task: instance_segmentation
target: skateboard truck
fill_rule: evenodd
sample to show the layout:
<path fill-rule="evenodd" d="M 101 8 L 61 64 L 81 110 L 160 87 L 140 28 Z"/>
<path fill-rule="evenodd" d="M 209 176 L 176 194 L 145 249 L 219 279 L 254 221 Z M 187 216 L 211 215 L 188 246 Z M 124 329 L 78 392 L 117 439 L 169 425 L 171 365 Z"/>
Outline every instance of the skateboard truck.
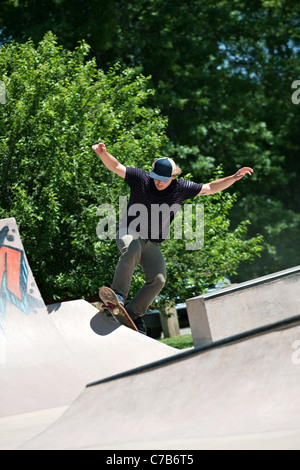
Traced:
<path fill-rule="evenodd" d="M 104 286 L 99 289 L 99 296 L 102 302 L 100 306 L 99 310 L 105 313 L 106 309 L 120 325 L 121 324 L 135 331 L 139 331 L 131 318 L 128 314 L 124 307 L 120 304 L 116 294 L 114 291 L 107 287 Z"/>

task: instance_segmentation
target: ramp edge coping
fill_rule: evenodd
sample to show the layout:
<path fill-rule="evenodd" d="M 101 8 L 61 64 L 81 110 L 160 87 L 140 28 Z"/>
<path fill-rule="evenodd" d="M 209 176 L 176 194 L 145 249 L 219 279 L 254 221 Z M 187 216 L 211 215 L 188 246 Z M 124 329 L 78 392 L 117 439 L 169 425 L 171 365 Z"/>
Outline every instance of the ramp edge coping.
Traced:
<path fill-rule="evenodd" d="M 162 367 L 185 359 L 190 356 L 194 356 L 205 353 L 205 352 L 236 343 L 258 336 L 271 333 L 277 330 L 287 329 L 296 325 L 300 324 L 300 314 L 271 324 L 270 324 L 247 331 L 221 340 L 176 354 L 170 357 L 164 358 L 124 372 L 87 384 L 86 387 L 87 388 L 99 385 L 119 379 L 127 377 L 132 375 L 136 375 L 149 370 Z"/>
<path fill-rule="evenodd" d="M 236 285 L 229 286 L 219 290 L 218 291 L 205 294 L 187 299 L 187 303 L 188 302 L 201 298 L 206 299 L 211 299 L 219 297 L 240 291 L 253 287 L 276 281 L 296 274 L 300 274 L 300 266 L 295 266 L 297 267 L 290 268 L 286 270 L 281 271 L 265 276 L 251 280 L 240 283 Z"/>

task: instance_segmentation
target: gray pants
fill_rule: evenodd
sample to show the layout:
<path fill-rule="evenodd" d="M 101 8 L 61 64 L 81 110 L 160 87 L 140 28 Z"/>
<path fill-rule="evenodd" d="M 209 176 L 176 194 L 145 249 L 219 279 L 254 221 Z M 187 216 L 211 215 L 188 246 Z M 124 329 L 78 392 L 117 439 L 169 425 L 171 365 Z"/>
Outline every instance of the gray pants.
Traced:
<path fill-rule="evenodd" d="M 166 277 L 166 267 L 164 259 L 160 249 L 159 244 L 146 240 L 140 238 L 136 238 L 129 234 L 120 237 L 118 232 L 116 242 L 121 254 L 115 272 L 114 278 L 111 287 L 115 292 L 122 295 L 125 301 L 127 299 L 134 271 L 137 265 L 140 265 L 145 275 L 145 283 L 132 300 L 126 306 L 127 312 L 134 318 L 144 315 L 155 298 L 165 285 Z"/>

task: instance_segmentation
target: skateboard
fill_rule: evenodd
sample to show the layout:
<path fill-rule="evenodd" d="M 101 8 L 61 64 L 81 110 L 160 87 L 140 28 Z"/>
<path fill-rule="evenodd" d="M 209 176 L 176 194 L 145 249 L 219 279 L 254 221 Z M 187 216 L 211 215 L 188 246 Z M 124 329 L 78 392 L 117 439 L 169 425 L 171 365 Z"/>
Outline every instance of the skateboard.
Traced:
<path fill-rule="evenodd" d="M 100 311 L 104 313 L 107 311 L 118 323 L 123 325 L 135 331 L 139 331 L 138 330 L 134 323 L 126 311 L 124 307 L 120 304 L 116 295 L 114 291 L 107 287 L 101 287 L 99 290 L 99 296 L 102 302 L 99 308 Z"/>

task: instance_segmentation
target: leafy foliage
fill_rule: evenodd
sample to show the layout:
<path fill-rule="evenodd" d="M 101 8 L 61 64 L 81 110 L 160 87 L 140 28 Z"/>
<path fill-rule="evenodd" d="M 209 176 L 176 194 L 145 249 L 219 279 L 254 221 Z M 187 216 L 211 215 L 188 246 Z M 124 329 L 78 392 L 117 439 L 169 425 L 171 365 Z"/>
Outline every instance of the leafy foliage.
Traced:
<path fill-rule="evenodd" d="M 127 3 L 120 18 L 120 33 L 119 53 L 116 57 L 124 64 L 143 65 L 143 72 L 152 76 L 153 86 L 157 91 L 152 100 L 169 119 L 168 134 L 172 142 L 171 152 L 186 171 L 192 171 L 195 178 L 202 180 L 208 178 L 215 167 L 221 163 L 226 174 L 245 164 L 254 167 L 254 174 L 250 184 L 238 186 L 239 204 L 234 207 L 231 213 L 232 224 L 238 224 L 245 216 L 251 220 L 250 234 L 262 233 L 266 241 L 266 248 L 260 261 L 251 266 L 243 265 L 239 272 L 239 280 L 283 269 L 300 263 L 298 246 L 300 241 L 299 201 L 300 195 L 297 179 L 299 172 L 299 109 L 291 101 L 291 85 L 300 75 L 300 25 L 299 20 L 300 6 L 289 0 L 243 2 L 238 0 L 175 2 L 168 0 L 143 1 Z M 133 28 L 127 29 L 124 23 L 130 23 Z"/>
<path fill-rule="evenodd" d="M 183 168 L 189 168 L 192 161 L 194 176 L 198 179 L 207 178 L 213 168 L 221 163 L 226 174 L 246 163 L 254 168 L 254 174 L 250 184 L 238 186 L 239 203 L 230 214 L 235 225 L 246 215 L 251 221 L 250 233 L 254 236 L 262 232 L 268 244 L 260 262 L 252 266 L 244 265 L 239 271 L 239 279 L 253 277 L 299 264 L 299 189 L 296 176 L 299 172 L 299 110 L 291 101 L 291 84 L 300 74 L 299 61 L 299 6 L 289 1 L 263 2 L 222 1 L 216 2 L 195 1 L 188 3 L 153 0 L 138 6 L 134 1 L 127 10 L 135 26 L 131 32 L 121 27 L 124 38 L 120 55 L 125 63 L 142 63 L 144 72 L 152 74 L 153 86 L 157 91 L 154 101 L 169 118 L 168 133 Z M 132 41 L 141 45 L 135 55 L 130 54 Z M 156 53 L 150 54 L 148 37 L 152 33 L 153 39 L 151 45 Z"/>
<path fill-rule="evenodd" d="M 24 238 L 24 242 L 41 289 L 45 296 L 76 296 L 96 291 L 99 284 L 108 283 L 116 260 L 116 251 L 96 237 L 96 212 L 98 205 L 104 202 L 117 202 L 121 184 L 103 168 L 90 146 L 102 138 L 115 153 L 122 152 L 122 157 L 132 164 L 145 160 L 149 152 L 157 153 L 165 137 L 163 133 L 165 122 L 157 110 L 142 106 L 149 94 L 147 79 L 128 69 L 122 73 L 115 67 L 106 74 L 97 70 L 94 61 L 84 62 L 89 47 L 83 42 L 73 53 L 60 48 L 51 34 L 47 34 L 36 50 L 31 41 L 21 45 L 11 43 L 0 49 L 0 67 L 8 95 L 7 104 L 0 109 L 1 187 L 1 218 L 12 216 L 16 218 Z"/>
<path fill-rule="evenodd" d="M 88 60 L 89 47 L 84 41 L 72 52 L 60 47 L 52 33 L 47 33 L 36 48 L 31 40 L 23 44 L 11 42 L 0 48 L 0 68 L 7 91 L 7 104 L 0 106 L 0 150 L 1 199 L 0 218 L 15 217 L 21 230 L 23 241 L 39 286 L 45 299 L 74 298 L 96 294 L 100 285 L 110 284 L 118 256 L 114 241 L 97 239 L 97 206 L 108 202 L 118 208 L 119 195 L 125 195 L 129 190 L 123 181 L 104 168 L 90 146 L 102 139 L 111 153 L 127 165 L 148 169 L 155 156 L 160 156 L 168 141 L 166 134 L 167 122 L 158 109 L 147 104 L 154 91 L 149 86 L 149 79 L 129 68 L 122 70 L 117 64 L 106 72 L 99 70 L 94 59 Z M 170 278 L 167 296 L 176 291 L 180 278 L 197 277 L 199 289 L 202 283 L 211 282 L 221 274 L 234 272 L 241 261 L 252 259 L 260 250 L 261 239 L 241 240 L 246 228 L 243 222 L 230 234 L 227 212 L 235 200 L 233 196 L 223 194 L 206 203 L 206 228 L 208 236 L 204 251 L 186 256 L 183 245 L 174 240 L 166 241 L 165 253 L 168 258 Z M 132 288 L 137 288 L 143 279 L 138 272 Z"/>
<path fill-rule="evenodd" d="M 291 102 L 292 84 L 300 76 L 300 4 L 290 0 L 254 0 L 248 3 L 241 0 L 192 0 L 185 2 L 174 0 L 130 0 L 126 1 L 78 0 L 71 2 L 65 0 L 1 0 L 0 40 L 7 43 L 13 38 L 22 43 L 31 37 L 36 46 L 48 30 L 54 32 L 65 47 L 74 51 L 78 46 L 78 40 L 85 39 L 91 46 L 90 57 L 96 57 L 98 67 L 106 71 L 118 62 L 123 70 L 133 67 L 145 76 L 151 76 L 148 86 L 157 92 L 148 97 L 148 105 L 159 108 L 168 119 L 167 135 L 170 139 L 164 149 L 187 172 L 192 172 L 197 181 L 207 180 L 218 165 L 222 164 L 225 174 L 231 174 L 240 166 L 249 165 L 255 169 L 250 183 L 236 187 L 240 202 L 231 210 L 231 219 L 235 227 L 246 216 L 251 222 L 248 233 L 254 237 L 259 233 L 263 234 L 266 242 L 262 258 L 251 265 L 243 264 L 238 272 L 238 280 L 246 279 L 295 265 L 300 263 L 299 245 L 300 241 L 300 194 L 298 182 L 299 166 L 299 107 Z"/>
<path fill-rule="evenodd" d="M 163 303 L 168 299 L 172 299 L 175 291 L 178 300 L 183 301 L 188 297 L 200 295 L 226 275 L 231 277 L 237 274 L 238 268 L 242 262 L 248 263 L 253 261 L 255 257 L 260 255 L 263 241 L 261 236 L 246 239 L 247 227 L 250 222 L 246 220 L 242 222 L 233 230 L 231 226 L 229 215 L 237 200 L 236 195 L 224 192 L 202 198 L 201 201 L 189 201 L 195 205 L 200 202 L 203 206 L 204 221 L 203 219 L 204 242 L 200 250 L 186 250 L 187 245 L 192 241 L 183 236 L 183 240 L 170 239 L 163 247 L 163 252 L 167 261 L 168 282 L 160 298 Z M 223 177 L 223 172 L 219 168 L 213 177 L 217 179 Z M 193 209 L 194 229 L 197 225 L 195 220 L 196 212 L 195 206 Z"/>

